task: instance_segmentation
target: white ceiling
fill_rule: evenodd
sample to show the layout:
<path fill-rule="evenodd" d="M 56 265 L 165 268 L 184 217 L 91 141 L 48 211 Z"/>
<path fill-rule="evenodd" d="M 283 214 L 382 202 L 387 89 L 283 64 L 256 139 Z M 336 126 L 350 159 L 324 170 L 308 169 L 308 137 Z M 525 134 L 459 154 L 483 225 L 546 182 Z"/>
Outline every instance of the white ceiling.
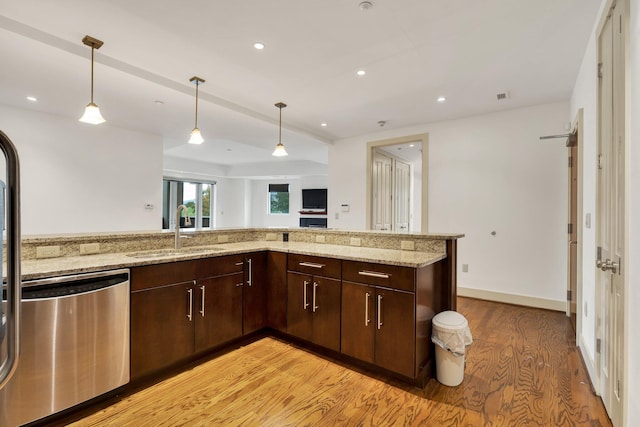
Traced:
<path fill-rule="evenodd" d="M 264 164 L 271 162 L 327 162 L 327 145 L 338 139 L 379 131 L 378 120 L 386 121 L 385 130 L 519 107 L 569 99 L 601 0 L 371 0 L 373 7 L 364 13 L 358 6 L 361 0 L 240 0 L 132 0 L 0 0 L 0 103 L 77 118 L 89 100 L 90 50 L 80 42 L 85 34 L 104 40 L 104 46 L 96 52 L 95 99 L 109 125 L 162 134 L 165 155 L 225 165 Z M 195 87 L 188 79 L 195 75 L 207 80 L 201 87 L 198 124 L 206 141 L 200 147 L 185 144 L 194 121 Z M 290 155 L 283 160 L 270 156 L 278 137 L 278 110 L 273 104 L 280 101 L 289 104 L 283 111 L 283 141 Z M 509 100 L 497 102 L 496 93 L 510 91 Z M 267 45 L 261 52 L 252 47 L 257 40 Z M 38 96 L 38 103 L 26 102 L 26 95 Z M 355 76 L 358 69 L 367 70 L 364 77 Z M 441 95 L 448 97 L 445 103 L 435 101 Z"/>

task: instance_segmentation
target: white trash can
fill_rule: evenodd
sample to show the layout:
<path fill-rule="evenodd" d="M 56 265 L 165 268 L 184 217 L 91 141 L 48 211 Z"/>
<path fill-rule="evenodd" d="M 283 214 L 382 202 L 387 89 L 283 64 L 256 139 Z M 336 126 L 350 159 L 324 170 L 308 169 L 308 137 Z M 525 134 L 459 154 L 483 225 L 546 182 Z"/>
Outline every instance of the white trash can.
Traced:
<path fill-rule="evenodd" d="M 465 348 L 472 343 L 472 337 L 468 325 L 467 319 L 462 315 L 454 311 L 443 311 L 432 318 L 432 341 L 435 345 L 436 353 L 436 370 L 437 380 L 441 383 L 448 386 L 456 386 L 462 383 L 464 376 L 465 352 Z"/>

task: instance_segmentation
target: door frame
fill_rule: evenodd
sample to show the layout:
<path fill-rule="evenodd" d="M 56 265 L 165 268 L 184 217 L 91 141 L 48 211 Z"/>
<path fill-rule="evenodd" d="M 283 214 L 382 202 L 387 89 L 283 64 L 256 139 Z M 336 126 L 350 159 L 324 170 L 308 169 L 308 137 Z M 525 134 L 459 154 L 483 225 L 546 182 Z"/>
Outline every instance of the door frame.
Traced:
<path fill-rule="evenodd" d="M 421 166 L 422 170 L 421 175 L 421 215 L 420 224 L 421 226 L 420 233 L 428 233 L 428 133 L 422 134 L 412 135 L 374 141 L 367 142 L 366 155 L 366 229 L 371 229 L 372 223 L 372 165 L 374 149 L 378 147 L 403 144 L 411 142 L 417 142 L 421 143 Z"/>
<path fill-rule="evenodd" d="M 580 107 L 573 121 L 570 134 L 577 134 L 577 158 L 574 159 L 575 163 L 577 180 L 576 193 L 577 191 L 577 201 L 576 222 L 573 226 L 577 228 L 577 256 L 575 269 L 576 281 L 576 293 L 575 297 L 576 305 L 576 343 L 580 342 L 579 340 L 582 334 L 583 296 L 583 289 L 582 285 L 583 279 L 583 228 L 584 222 L 588 222 L 588 226 L 590 229 L 592 220 L 591 216 L 583 221 L 583 181 L 584 135 L 584 109 Z M 571 273 L 570 252 L 567 255 L 567 290 L 571 290 Z M 570 300 L 567 300 L 566 315 L 571 316 Z M 568 204 L 571 205 L 571 195 L 569 192 L 568 197 Z M 568 179 L 571 180 L 571 174 L 569 173 Z M 569 205 L 568 216 L 571 210 Z"/>

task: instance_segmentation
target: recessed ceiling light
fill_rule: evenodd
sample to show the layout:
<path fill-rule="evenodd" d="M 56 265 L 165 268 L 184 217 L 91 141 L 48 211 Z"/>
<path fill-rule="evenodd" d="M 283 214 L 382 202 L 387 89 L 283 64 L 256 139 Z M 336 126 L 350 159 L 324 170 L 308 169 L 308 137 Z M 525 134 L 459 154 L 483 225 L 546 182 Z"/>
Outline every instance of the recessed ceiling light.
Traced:
<path fill-rule="evenodd" d="M 37 102 L 37 98 L 33 96 L 27 96 L 26 99 L 31 102 Z"/>
<path fill-rule="evenodd" d="M 437 101 L 442 103 L 443 102 L 447 101 L 445 100 L 447 99 L 443 96 L 441 96 L 437 98 Z"/>
<path fill-rule="evenodd" d="M 364 76 L 366 73 L 366 71 L 361 69 L 362 70 L 359 70 L 355 73 L 359 76 Z"/>
<path fill-rule="evenodd" d="M 372 2 L 368 1 L 362 1 L 359 5 L 360 10 L 363 11 L 367 11 L 373 7 L 373 6 Z"/>
<path fill-rule="evenodd" d="M 255 49 L 259 50 L 263 50 L 265 47 L 265 45 L 261 42 L 255 42 L 253 46 L 254 46 Z"/>
<path fill-rule="evenodd" d="M 321 124 L 322 127 L 326 127 L 329 125 L 325 122 L 324 122 L 322 123 Z"/>
<path fill-rule="evenodd" d="M 410 149 L 411 148 L 415 147 L 415 144 L 409 144 Z"/>

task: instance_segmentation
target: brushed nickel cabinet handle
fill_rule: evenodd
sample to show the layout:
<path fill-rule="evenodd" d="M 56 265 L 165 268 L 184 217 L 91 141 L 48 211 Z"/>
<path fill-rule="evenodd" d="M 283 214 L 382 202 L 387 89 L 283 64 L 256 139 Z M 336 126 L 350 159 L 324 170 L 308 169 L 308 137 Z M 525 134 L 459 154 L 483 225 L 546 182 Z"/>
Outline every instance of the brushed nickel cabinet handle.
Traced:
<path fill-rule="evenodd" d="M 365 326 L 368 326 L 370 322 L 369 311 L 369 304 L 370 294 L 371 293 L 367 292 L 365 298 Z"/>
<path fill-rule="evenodd" d="M 205 286 L 203 285 L 204 286 L 200 286 L 201 292 L 201 306 L 200 313 L 202 317 L 205 317 Z"/>
<path fill-rule="evenodd" d="M 390 274 L 371 271 L 359 271 L 358 273 L 359 275 L 373 277 L 378 278 L 382 278 L 386 279 L 390 278 Z"/>
<path fill-rule="evenodd" d="M 189 304 L 187 317 L 189 321 L 192 321 L 193 305 L 193 288 L 192 290 L 191 288 L 187 290 Z"/>
<path fill-rule="evenodd" d="M 303 309 L 306 310 L 309 305 L 307 301 L 307 286 L 309 283 L 309 282 L 305 280 L 303 283 Z"/>
<path fill-rule="evenodd" d="M 377 315 L 378 319 L 377 324 L 377 329 L 380 330 L 383 325 L 382 316 L 382 299 L 383 299 L 382 295 L 378 295 L 377 300 Z"/>
<path fill-rule="evenodd" d="M 248 259 L 248 278 L 247 283 L 250 288 L 252 285 L 252 259 Z"/>
<path fill-rule="evenodd" d="M 308 267 L 320 269 L 326 266 L 324 264 L 320 264 L 307 262 L 300 262 L 299 265 L 304 267 Z"/>
<path fill-rule="evenodd" d="M 314 280 L 313 287 L 312 303 L 313 305 L 313 313 L 315 313 L 318 308 L 319 310 L 319 306 L 317 305 L 316 304 L 316 290 L 319 285 Z"/>

